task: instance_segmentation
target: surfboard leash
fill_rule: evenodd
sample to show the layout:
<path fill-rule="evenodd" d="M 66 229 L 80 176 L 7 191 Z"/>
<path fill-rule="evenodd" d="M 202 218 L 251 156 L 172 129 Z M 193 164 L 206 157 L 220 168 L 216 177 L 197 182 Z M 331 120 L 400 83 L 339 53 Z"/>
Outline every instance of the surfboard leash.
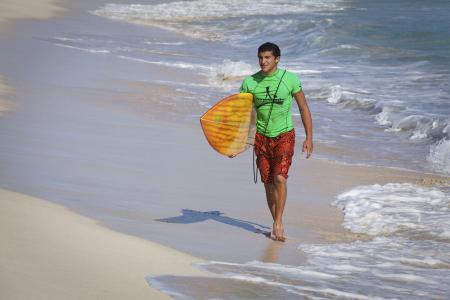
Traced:
<path fill-rule="evenodd" d="M 267 96 L 272 100 L 271 105 L 265 127 L 263 135 L 265 136 L 272 112 L 275 99 L 276 99 L 277 93 L 280 86 L 283 78 L 286 72 L 286 69 L 285 69 L 280 79 L 274 94 L 273 99 L 270 95 L 269 88 L 269 86 L 266 86 L 266 98 L 267 100 Z M 259 168 L 256 162 L 255 155 L 255 148 L 256 138 L 253 147 L 253 161 L 252 159 L 253 165 L 253 177 L 255 185 L 257 183 L 258 175 Z M 256 164 L 256 169 L 255 167 Z"/>

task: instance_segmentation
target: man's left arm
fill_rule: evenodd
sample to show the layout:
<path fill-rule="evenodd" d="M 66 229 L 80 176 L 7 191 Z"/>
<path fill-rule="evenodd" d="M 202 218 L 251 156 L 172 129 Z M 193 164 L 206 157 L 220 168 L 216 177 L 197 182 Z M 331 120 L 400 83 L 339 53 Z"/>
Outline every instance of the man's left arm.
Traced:
<path fill-rule="evenodd" d="M 313 131 L 312 119 L 310 111 L 304 94 L 302 90 L 294 94 L 295 99 L 299 108 L 303 125 L 305 130 L 306 137 L 304 142 L 302 146 L 302 152 L 306 152 L 306 158 L 310 157 L 313 151 L 313 135 L 312 131 Z"/>

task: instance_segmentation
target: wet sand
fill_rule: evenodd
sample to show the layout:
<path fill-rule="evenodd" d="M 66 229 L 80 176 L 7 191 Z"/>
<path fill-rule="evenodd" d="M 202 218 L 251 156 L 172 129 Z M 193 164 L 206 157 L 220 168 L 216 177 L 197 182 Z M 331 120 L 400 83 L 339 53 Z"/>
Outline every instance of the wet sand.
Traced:
<path fill-rule="evenodd" d="M 5 79 L 1 76 L 0 77 L 0 116 L 8 112 L 9 111 L 13 110 L 14 106 L 13 102 L 10 99 L 13 93 L 13 89 L 6 83 Z"/>
<path fill-rule="evenodd" d="M 5 34 L 10 27 L 17 21 L 27 19 L 47 19 L 61 14 L 67 10 L 62 6 L 63 1 L 57 0 L 40 0 L 36 1 L 24 0 L 2 0 L 0 3 L 0 35 Z M 10 99 L 13 93 L 13 88 L 7 84 L 7 81 L 0 72 L 0 115 L 14 108 L 13 102 Z"/>
<path fill-rule="evenodd" d="M 169 299 L 168 296 L 150 287 L 145 280 L 147 275 L 168 274 L 193 275 L 209 276 L 206 272 L 199 271 L 191 265 L 202 260 L 194 257 L 149 241 L 116 232 L 101 226 L 95 221 L 79 215 L 57 204 L 0 188 L 0 229 L 1 233 L 0 262 L 0 298 L 5 299 L 139 299 Z M 24 19 L 46 19 L 66 11 L 59 5 L 59 1 L 7 1 L 0 2 L 0 34 L 4 33 L 16 21 Z M 13 114 L 16 107 L 15 89 L 9 85 L 6 77 L 0 75 L 0 117 Z"/>

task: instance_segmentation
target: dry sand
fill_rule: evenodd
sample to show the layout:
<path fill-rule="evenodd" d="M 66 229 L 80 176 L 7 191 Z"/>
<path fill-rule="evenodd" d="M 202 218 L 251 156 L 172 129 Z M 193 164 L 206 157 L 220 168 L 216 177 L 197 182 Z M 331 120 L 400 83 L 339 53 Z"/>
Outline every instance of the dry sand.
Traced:
<path fill-rule="evenodd" d="M 64 12 L 65 10 L 62 5 L 62 1 L 48 0 L 2 0 L 0 3 L 0 32 L 7 28 L 12 21 L 23 19 L 47 19 L 55 16 Z"/>
<path fill-rule="evenodd" d="M 0 190 L 0 273 L 0 298 L 5 299 L 169 299 L 169 297 L 151 288 L 145 281 L 145 276 L 163 274 L 206 275 L 190 265 L 201 260 L 166 247 L 138 238 L 119 233 L 102 227 L 92 220 L 76 214 L 61 206 L 42 200 L 6 190 Z"/>

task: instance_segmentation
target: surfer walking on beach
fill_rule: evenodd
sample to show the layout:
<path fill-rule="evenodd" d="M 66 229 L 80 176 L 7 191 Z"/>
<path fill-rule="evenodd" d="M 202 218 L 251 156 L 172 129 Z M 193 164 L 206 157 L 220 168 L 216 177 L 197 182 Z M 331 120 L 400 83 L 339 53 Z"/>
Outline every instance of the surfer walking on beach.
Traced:
<path fill-rule="evenodd" d="M 298 76 L 293 73 L 278 68 L 281 54 L 278 45 L 271 43 L 264 43 L 258 49 L 258 57 L 261 70 L 254 74 L 245 78 L 241 85 L 240 92 L 245 93 L 252 93 L 254 97 L 254 104 L 257 114 L 255 143 L 254 150 L 257 157 L 256 161 L 265 189 L 267 202 L 274 222 L 271 237 L 279 241 L 286 241 L 282 218 L 287 196 L 287 185 L 288 173 L 294 152 L 295 136 L 295 130 L 293 125 L 291 108 L 293 99 L 297 102 L 301 115 L 301 119 L 305 130 L 306 138 L 302 145 L 302 152 L 306 153 L 308 159 L 311 155 L 313 150 L 312 129 L 312 120 L 310 111 Z"/>

